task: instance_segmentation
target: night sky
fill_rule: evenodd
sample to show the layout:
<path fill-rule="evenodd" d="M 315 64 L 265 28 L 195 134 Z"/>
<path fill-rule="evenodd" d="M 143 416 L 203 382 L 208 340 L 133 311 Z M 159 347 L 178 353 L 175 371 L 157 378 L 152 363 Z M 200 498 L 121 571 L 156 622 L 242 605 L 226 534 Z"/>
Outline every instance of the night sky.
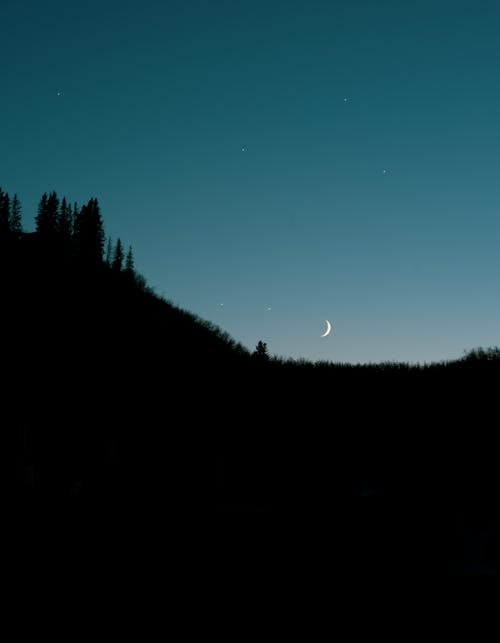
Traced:
<path fill-rule="evenodd" d="M 41 192 L 54 190 L 79 204 L 98 197 L 108 234 L 134 246 L 136 266 L 159 295 L 217 324 L 250 349 L 262 339 L 274 355 L 352 362 L 396 360 L 423 362 L 459 357 L 466 348 L 498 345 L 500 321 L 500 2 L 494 0 L 25 0 L 3 0 L 0 18 L 0 187 L 21 197 L 25 229 L 34 230 L 34 215 Z M 330 336 L 321 338 L 327 318 L 334 325 Z"/>

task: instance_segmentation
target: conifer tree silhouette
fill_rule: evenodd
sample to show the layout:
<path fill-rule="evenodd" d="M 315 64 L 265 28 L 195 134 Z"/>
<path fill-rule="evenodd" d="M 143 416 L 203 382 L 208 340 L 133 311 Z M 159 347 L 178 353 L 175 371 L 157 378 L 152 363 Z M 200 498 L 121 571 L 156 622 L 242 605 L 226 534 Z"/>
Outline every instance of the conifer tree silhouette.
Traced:
<path fill-rule="evenodd" d="M 109 236 L 107 242 L 105 257 L 105 262 L 110 268 L 112 264 L 113 251 L 112 246 L 112 241 L 111 236 Z"/>
<path fill-rule="evenodd" d="M 74 201 L 72 212 L 73 233 L 74 237 L 76 235 L 79 228 L 80 208 L 79 210 L 78 204 Z"/>
<path fill-rule="evenodd" d="M 35 220 L 36 222 L 36 231 L 41 238 L 46 239 L 52 239 L 56 236 L 58 219 L 59 201 L 56 192 L 52 192 L 48 197 L 46 193 L 43 194 L 39 203 L 38 210 Z"/>
<path fill-rule="evenodd" d="M 134 261 L 132 248 L 130 245 L 125 260 L 125 273 L 130 276 L 133 276 L 135 271 L 134 268 Z"/>
<path fill-rule="evenodd" d="M 93 198 L 87 204 L 82 207 L 77 219 L 78 223 L 77 228 L 77 237 L 79 245 L 79 249 L 82 259 L 89 263 L 98 264 L 102 263 L 104 246 L 104 228 L 99 206 L 97 199 Z"/>
<path fill-rule="evenodd" d="M 123 246 L 121 241 L 118 237 L 115 248 L 112 266 L 113 270 L 118 272 L 122 271 L 123 265 Z"/>
<path fill-rule="evenodd" d="M 21 205 L 17 194 L 15 194 L 12 200 L 11 206 L 10 219 L 10 230 L 12 234 L 19 235 L 22 231 L 22 224 Z"/>
<path fill-rule="evenodd" d="M 10 210 L 10 199 L 9 195 L 0 188 L 0 238 L 6 238 L 10 231 L 10 219 L 11 215 Z"/>
<path fill-rule="evenodd" d="M 73 213 L 70 205 L 67 203 L 66 198 L 63 198 L 60 205 L 58 216 L 57 226 L 57 230 L 59 235 L 63 241 L 67 241 L 72 238 L 73 232 Z"/>
<path fill-rule="evenodd" d="M 267 346 L 265 342 L 259 340 L 257 344 L 254 352 L 253 357 L 260 362 L 264 362 L 268 361 L 270 357 Z"/>

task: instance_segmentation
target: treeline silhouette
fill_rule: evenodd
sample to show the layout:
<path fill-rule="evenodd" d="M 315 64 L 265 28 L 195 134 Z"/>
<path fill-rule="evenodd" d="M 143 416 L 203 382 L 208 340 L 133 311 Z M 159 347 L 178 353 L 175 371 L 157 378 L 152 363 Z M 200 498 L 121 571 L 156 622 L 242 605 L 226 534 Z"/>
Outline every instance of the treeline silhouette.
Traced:
<path fill-rule="evenodd" d="M 165 510 L 216 511 L 252 508 L 276 512 L 335 511 L 361 495 L 380 494 L 431 515 L 436 533 L 446 533 L 463 507 L 483 507 L 486 515 L 497 496 L 494 481 L 500 348 L 474 349 L 455 361 L 418 365 L 404 363 L 348 364 L 285 359 L 272 356 L 263 340 L 250 352 L 213 324 L 175 306 L 155 293 L 135 268 L 132 248 L 106 237 L 98 200 L 92 198 L 81 208 L 52 192 L 40 198 L 34 232 L 23 232 L 20 201 L 0 189 L 0 269 L 4 378 L 1 417 L 13 464 L 7 484 L 11 497 L 61 498 L 74 495 L 96 503 L 148 502 Z"/>

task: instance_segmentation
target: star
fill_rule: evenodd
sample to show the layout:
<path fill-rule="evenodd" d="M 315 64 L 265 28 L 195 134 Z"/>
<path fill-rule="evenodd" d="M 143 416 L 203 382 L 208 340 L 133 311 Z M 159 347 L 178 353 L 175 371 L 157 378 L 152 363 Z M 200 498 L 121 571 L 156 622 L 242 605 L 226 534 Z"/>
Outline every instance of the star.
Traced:
<path fill-rule="evenodd" d="M 388 170 L 387 169 L 383 169 L 382 173 L 385 174 L 387 174 Z"/>
<path fill-rule="evenodd" d="M 57 94 L 57 96 L 62 96 L 62 92 L 60 91 L 58 91 Z"/>
<path fill-rule="evenodd" d="M 267 307 L 267 311 L 271 311 L 271 307 Z"/>
<path fill-rule="evenodd" d="M 348 98 L 346 97 L 345 96 L 343 100 L 345 104 L 346 103 L 348 102 Z"/>

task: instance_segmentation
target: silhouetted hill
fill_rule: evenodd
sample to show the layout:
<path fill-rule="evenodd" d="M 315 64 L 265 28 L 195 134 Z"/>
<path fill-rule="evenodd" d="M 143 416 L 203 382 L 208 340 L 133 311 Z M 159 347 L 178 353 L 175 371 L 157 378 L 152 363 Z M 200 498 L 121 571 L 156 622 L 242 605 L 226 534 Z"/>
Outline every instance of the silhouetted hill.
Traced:
<path fill-rule="evenodd" d="M 181 476 L 188 483 L 194 463 L 200 435 L 209 429 L 208 422 L 227 395 L 223 383 L 234 377 L 250 360 L 248 352 L 215 327 L 157 297 L 142 282 L 102 264 L 91 266 L 57 246 L 50 247 L 35 235 L 24 235 L 3 249 L 1 266 L 3 325 L 5 339 L 4 364 L 7 375 L 9 421 L 30 442 L 36 477 L 35 488 L 41 493 L 68 493 L 74 480 L 81 480 L 88 494 L 93 486 L 97 493 L 106 493 L 108 484 L 113 486 L 113 493 L 143 493 L 149 484 L 155 485 L 184 459 L 190 460 Z M 114 465 L 128 469 L 117 472 L 112 470 Z M 135 469 L 139 480 L 133 479 Z"/>
<path fill-rule="evenodd" d="M 406 364 L 350 365 L 284 360 L 251 354 L 219 329 L 155 295 L 138 276 L 117 271 L 103 262 L 89 263 L 69 245 L 50 243 L 35 234 L 22 234 L 2 244 L 0 261 L 4 375 L 2 421 L 15 458 L 9 485 L 13 497 L 32 496 L 51 499 L 73 495 L 93 501 L 116 504 L 135 502 L 191 511 L 271 510 L 286 514 L 328 515 L 340 519 L 357 496 L 384 495 L 369 502 L 393 502 L 382 511 L 389 525 L 395 521 L 409 530 L 413 516 L 426 514 L 442 547 L 459 516 L 482 507 L 491 533 L 491 507 L 496 499 L 496 397 L 500 368 L 499 349 L 479 349 L 454 362 L 416 366 Z"/>
<path fill-rule="evenodd" d="M 61 445 L 70 441 L 72 455 L 85 470 L 84 456 L 93 459 L 103 444 L 99 475 L 111 476 L 104 451 L 112 449 L 111 461 L 129 467 L 128 457 L 145 459 L 137 469 L 148 487 L 150 475 L 162 477 L 169 468 L 166 462 L 172 457 L 178 466 L 183 455 L 193 464 L 199 451 L 202 461 L 212 448 L 209 477 L 216 480 L 217 453 L 232 452 L 235 495 L 243 493 L 246 468 L 238 465 L 255 454 L 255 469 L 259 468 L 258 460 L 280 460 L 281 473 L 271 493 L 284 501 L 313 503 L 325 487 L 336 487 L 340 495 L 357 489 L 367 481 L 402 494 L 413 486 L 437 490 L 435 477 L 443 476 L 440 493 L 453 486 L 468 494 L 477 486 L 460 469 L 465 456 L 477 476 L 489 475 L 486 464 L 494 438 L 491 416 L 499 372 L 499 351 L 476 351 L 455 362 L 418 367 L 402 364 L 358 365 L 315 364 L 273 359 L 261 363 L 217 328 L 161 299 L 139 281 L 102 263 L 91 267 L 59 246 L 50 247 L 33 233 L 10 244 L 2 253 L 2 306 L 11 421 L 38 442 L 33 451 L 43 448 L 58 454 L 58 466 L 71 469 Z M 205 466 L 186 465 L 185 481 L 199 477 Z M 143 492 L 142 479 L 130 482 L 121 470 L 120 488 L 129 483 Z M 79 473 L 68 471 L 68 477 L 78 479 Z"/>

